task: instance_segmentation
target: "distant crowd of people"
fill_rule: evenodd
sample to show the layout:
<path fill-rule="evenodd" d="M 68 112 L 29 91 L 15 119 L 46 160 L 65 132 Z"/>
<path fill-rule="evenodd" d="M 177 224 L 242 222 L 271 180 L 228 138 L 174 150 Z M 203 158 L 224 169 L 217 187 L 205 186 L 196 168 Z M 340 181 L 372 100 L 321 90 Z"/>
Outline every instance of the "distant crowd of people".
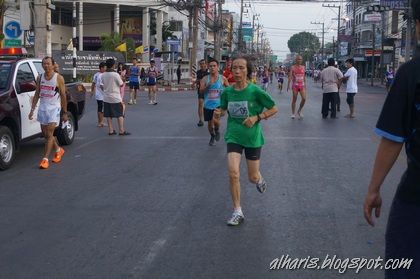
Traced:
<path fill-rule="evenodd" d="M 112 119 L 116 117 L 118 125 L 119 135 L 124 136 L 131 134 L 124 129 L 124 118 L 126 110 L 126 106 L 124 102 L 124 97 L 126 82 L 127 80 L 130 91 L 130 95 L 128 105 L 137 105 L 137 94 L 141 84 L 147 85 L 149 92 L 148 96 L 149 100 L 148 104 L 153 105 L 157 105 L 157 78 L 160 73 L 155 64 L 154 60 L 150 60 L 150 66 L 146 68 L 139 66 L 136 58 L 132 58 L 132 63 L 128 68 L 120 62 L 117 67 L 114 59 L 109 59 L 99 64 L 99 71 L 94 76 L 92 81 L 91 90 L 92 95 L 94 94 L 97 101 L 97 127 L 105 127 L 104 118 L 107 119 L 108 135 L 116 135 L 117 133 L 113 127 Z"/>

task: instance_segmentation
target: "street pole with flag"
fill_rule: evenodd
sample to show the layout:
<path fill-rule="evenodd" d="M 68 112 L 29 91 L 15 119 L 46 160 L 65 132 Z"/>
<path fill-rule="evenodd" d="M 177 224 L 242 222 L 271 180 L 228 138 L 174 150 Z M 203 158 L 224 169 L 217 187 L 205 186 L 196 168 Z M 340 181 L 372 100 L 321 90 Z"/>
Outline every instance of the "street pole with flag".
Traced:
<path fill-rule="evenodd" d="M 117 51 L 126 53 L 125 54 L 125 59 L 127 62 L 127 44 L 125 43 L 123 43 L 121 44 L 114 49 Z"/>

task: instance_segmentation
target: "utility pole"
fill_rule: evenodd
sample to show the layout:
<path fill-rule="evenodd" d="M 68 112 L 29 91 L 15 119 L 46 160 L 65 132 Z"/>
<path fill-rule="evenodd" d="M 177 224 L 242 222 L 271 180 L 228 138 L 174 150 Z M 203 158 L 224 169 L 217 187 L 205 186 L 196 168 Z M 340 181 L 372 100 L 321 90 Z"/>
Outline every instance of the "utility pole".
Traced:
<path fill-rule="evenodd" d="M 338 15 L 337 22 L 338 20 L 337 33 L 337 38 L 336 42 L 337 46 L 336 53 L 336 58 L 338 61 L 339 57 L 339 50 L 340 38 L 339 31 L 340 33 L 341 15 L 341 5 L 338 6 L 334 5 L 329 5 L 331 4 L 325 5 L 324 4 L 321 6 L 331 8 L 338 8 Z"/>
<path fill-rule="evenodd" d="M 215 16 L 215 21 L 214 25 L 215 29 L 215 35 L 214 54 L 214 58 L 219 61 L 221 60 L 222 39 L 223 33 L 223 27 L 222 8 L 222 0 L 218 0 L 218 12 L 216 18 Z"/>
<path fill-rule="evenodd" d="M 193 13 L 193 34 L 192 49 L 191 54 L 190 67 L 192 78 L 194 83 L 196 79 L 197 65 L 197 54 L 198 36 L 198 32 L 199 26 L 198 26 L 199 6 L 199 2 L 198 0 L 194 0 Z"/>
<path fill-rule="evenodd" d="M 238 52 L 241 53 L 242 49 L 242 30 L 243 16 L 244 4 L 244 0 L 241 0 L 240 18 L 240 24 L 238 32 Z"/>
<path fill-rule="evenodd" d="M 309 22 L 312 24 L 318 25 L 322 25 L 322 42 L 321 47 L 322 51 L 321 58 L 322 56 L 321 60 L 324 61 L 325 48 L 324 44 L 325 30 L 324 31 L 325 24 L 324 22 L 320 23 L 322 22 Z"/>
<path fill-rule="evenodd" d="M 405 62 L 409 61 L 410 59 L 411 48 L 412 26 L 411 6 L 411 1 L 413 0 L 408 0 L 408 6 L 406 10 L 407 19 L 406 36 L 405 55 Z"/>
<path fill-rule="evenodd" d="M 258 24 L 257 27 L 257 35 L 256 46 L 256 50 L 258 56 L 259 54 L 259 45 L 260 29 L 260 24 Z"/>
<path fill-rule="evenodd" d="M 255 52 L 254 41 L 255 25 L 255 20 L 259 18 L 256 18 L 260 16 L 259 14 L 255 14 L 254 16 L 253 14 L 253 18 L 252 27 L 253 32 L 252 35 L 253 33 L 251 44 L 251 53 L 254 54 Z M 258 31 L 257 29 L 257 33 L 258 35 Z M 257 41 L 258 43 L 258 38 Z"/>
<path fill-rule="evenodd" d="M 352 32 L 352 42 L 350 52 L 350 56 L 353 57 L 354 57 L 355 51 L 356 42 L 355 33 L 355 27 L 356 9 L 356 0 L 352 0 L 352 18 L 351 22 Z"/>
<path fill-rule="evenodd" d="M 373 38 L 372 36 L 372 49 L 371 66 L 372 70 L 371 77 L 371 86 L 375 85 L 374 84 L 375 66 L 375 47 L 376 49 L 375 43 L 376 29 L 376 25 L 374 22 L 372 25 Z"/>
<path fill-rule="evenodd" d="M 381 85 L 383 85 L 384 81 L 384 77 L 385 73 L 384 68 L 384 47 L 385 29 L 385 14 L 383 11 L 381 14 L 381 45 L 380 64 L 380 75 Z"/>
<path fill-rule="evenodd" d="M 77 37 L 77 30 L 76 25 L 77 27 L 77 22 L 76 9 L 77 9 L 75 0 L 74 2 L 73 0 L 72 17 L 72 60 L 73 74 L 72 79 L 73 77 L 73 81 L 75 81 L 77 76 L 77 70 L 76 72 L 77 67 L 76 66 L 77 58 L 76 39 L 77 41 L 76 35 Z"/>
<path fill-rule="evenodd" d="M 41 58 L 45 56 L 51 56 L 52 53 L 51 48 L 51 11 L 50 9 L 51 5 L 50 0 L 34 0 L 34 19 L 35 41 L 35 47 L 34 45 L 35 56 Z"/>

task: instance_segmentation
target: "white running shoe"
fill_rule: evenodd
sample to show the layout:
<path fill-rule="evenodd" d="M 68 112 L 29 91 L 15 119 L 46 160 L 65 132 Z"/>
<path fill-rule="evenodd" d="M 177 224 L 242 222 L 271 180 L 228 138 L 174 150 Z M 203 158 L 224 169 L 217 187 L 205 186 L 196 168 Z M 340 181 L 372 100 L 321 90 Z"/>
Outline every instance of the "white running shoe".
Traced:
<path fill-rule="evenodd" d="M 298 115 L 298 119 L 303 119 L 304 115 L 303 117 L 303 113 L 299 112 L 297 113 Z"/>
<path fill-rule="evenodd" d="M 292 114 L 291 117 L 291 119 L 295 119 L 295 114 Z"/>
<path fill-rule="evenodd" d="M 230 226 L 237 226 L 241 224 L 244 220 L 244 216 L 242 214 L 235 212 L 233 212 L 232 216 L 229 220 L 228 218 L 227 225 Z"/>

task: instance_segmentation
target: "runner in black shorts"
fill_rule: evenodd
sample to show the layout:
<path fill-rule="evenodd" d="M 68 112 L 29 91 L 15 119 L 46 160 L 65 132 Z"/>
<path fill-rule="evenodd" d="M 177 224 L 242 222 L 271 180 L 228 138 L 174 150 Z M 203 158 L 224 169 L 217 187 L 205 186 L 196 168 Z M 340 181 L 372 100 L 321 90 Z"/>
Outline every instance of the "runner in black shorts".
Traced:
<path fill-rule="evenodd" d="M 200 94 L 200 82 L 203 77 L 209 74 L 206 61 L 203 59 L 199 61 L 199 64 L 200 68 L 197 72 L 197 78 L 196 82 L 198 97 L 198 110 L 199 122 L 196 124 L 200 127 L 204 125 L 203 118 L 203 114 L 204 96 L 204 92 Z"/>
<path fill-rule="evenodd" d="M 244 149 L 247 161 L 248 175 L 249 181 L 255 184 L 258 191 L 262 193 L 266 190 L 267 184 L 262 176 L 260 172 L 260 160 L 261 148 L 264 143 L 264 139 L 260 120 L 267 119 L 276 113 L 277 109 L 273 100 L 269 94 L 258 86 L 252 83 L 247 83 L 251 76 L 252 67 L 246 59 L 242 58 L 233 59 L 233 65 L 232 69 L 236 82 L 233 86 L 226 88 L 222 94 L 220 106 L 222 115 L 228 110 L 229 113 L 225 137 L 227 145 L 229 178 L 231 195 L 234 209 L 232 216 L 227 222 L 228 225 L 233 226 L 239 225 L 245 219 L 241 209 L 240 198 L 240 169 L 241 155 Z"/>

